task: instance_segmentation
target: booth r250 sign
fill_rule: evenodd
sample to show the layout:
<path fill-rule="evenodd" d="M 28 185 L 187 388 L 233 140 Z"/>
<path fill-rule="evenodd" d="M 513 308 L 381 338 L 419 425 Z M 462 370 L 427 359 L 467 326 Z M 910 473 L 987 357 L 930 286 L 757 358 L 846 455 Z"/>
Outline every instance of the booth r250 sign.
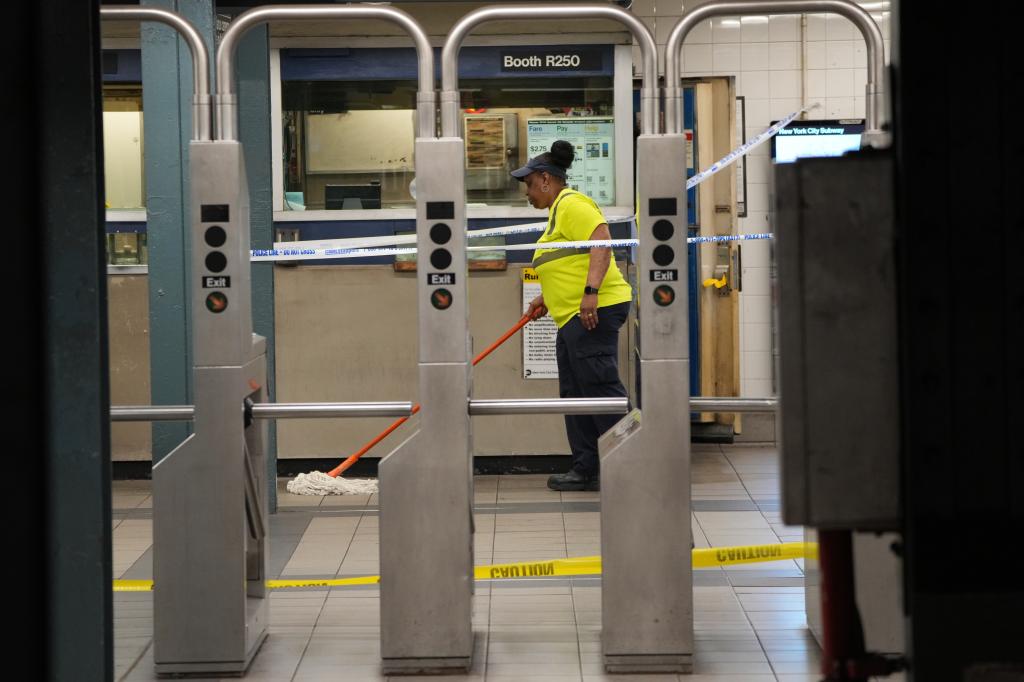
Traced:
<path fill-rule="evenodd" d="M 501 53 L 501 70 L 505 72 L 583 71 L 598 71 L 602 69 L 602 54 L 600 50 L 586 49 L 560 48 L 556 50 L 524 50 L 506 51 Z"/>

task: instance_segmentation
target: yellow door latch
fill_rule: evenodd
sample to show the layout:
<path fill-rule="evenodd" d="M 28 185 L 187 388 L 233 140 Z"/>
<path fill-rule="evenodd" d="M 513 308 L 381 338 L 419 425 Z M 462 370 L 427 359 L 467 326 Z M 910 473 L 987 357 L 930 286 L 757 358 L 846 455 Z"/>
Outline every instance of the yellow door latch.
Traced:
<path fill-rule="evenodd" d="M 724 273 L 720 279 L 708 278 L 704 280 L 702 284 L 705 288 L 713 286 L 717 289 L 720 289 L 726 286 L 727 282 L 727 277 Z"/>

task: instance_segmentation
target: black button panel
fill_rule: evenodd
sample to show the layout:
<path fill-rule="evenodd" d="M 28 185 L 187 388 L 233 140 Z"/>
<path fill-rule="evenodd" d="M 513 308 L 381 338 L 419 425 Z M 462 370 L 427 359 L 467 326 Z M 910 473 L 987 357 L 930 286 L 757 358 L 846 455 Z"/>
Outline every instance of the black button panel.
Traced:
<path fill-rule="evenodd" d="M 669 220 L 661 219 L 654 223 L 652 230 L 653 236 L 660 241 L 667 241 L 674 235 L 674 226 Z"/>
<path fill-rule="evenodd" d="M 441 248 L 437 248 L 431 253 L 430 260 L 432 266 L 438 270 L 445 270 L 452 264 L 452 255 L 447 249 Z"/>
<path fill-rule="evenodd" d="M 226 231 L 221 226 L 215 225 L 207 229 L 204 236 L 206 243 L 210 246 L 216 248 L 223 246 L 226 242 Z"/>
<path fill-rule="evenodd" d="M 439 223 L 430 228 L 430 237 L 433 242 L 440 245 L 448 243 L 450 241 L 452 234 L 450 227 L 443 223 Z"/>
<path fill-rule="evenodd" d="M 653 251 L 652 257 L 656 264 L 663 267 L 671 264 L 674 259 L 674 251 L 670 246 L 662 244 L 656 247 Z"/>
<path fill-rule="evenodd" d="M 677 202 L 675 197 L 667 198 L 650 198 L 648 205 L 648 212 L 650 216 L 673 216 L 677 214 Z"/>
<path fill-rule="evenodd" d="M 212 251 L 205 257 L 205 267 L 211 272 L 221 272 L 227 267 L 227 260 L 224 254 L 218 251 Z"/>
<path fill-rule="evenodd" d="M 455 217 L 455 206 L 454 202 L 426 202 L 426 218 L 429 220 L 453 220 Z"/>

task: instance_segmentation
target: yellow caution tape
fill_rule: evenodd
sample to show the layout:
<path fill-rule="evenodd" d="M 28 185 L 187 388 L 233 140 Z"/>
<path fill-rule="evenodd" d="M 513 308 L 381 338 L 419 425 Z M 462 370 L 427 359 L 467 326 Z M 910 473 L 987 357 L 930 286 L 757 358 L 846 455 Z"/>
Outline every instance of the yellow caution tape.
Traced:
<path fill-rule="evenodd" d="M 702 568 L 796 559 L 817 558 L 817 543 L 794 542 L 789 543 L 694 549 L 692 553 L 692 567 Z M 589 556 L 533 562 L 524 562 L 478 566 L 474 568 L 475 580 L 494 580 L 565 576 L 597 575 L 601 574 L 601 556 Z M 324 588 L 344 586 L 379 584 L 380 576 L 360 576 L 347 578 L 286 580 L 269 580 L 266 584 L 268 589 L 303 588 Z M 153 580 L 114 580 L 114 592 L 152 591 Z"/>

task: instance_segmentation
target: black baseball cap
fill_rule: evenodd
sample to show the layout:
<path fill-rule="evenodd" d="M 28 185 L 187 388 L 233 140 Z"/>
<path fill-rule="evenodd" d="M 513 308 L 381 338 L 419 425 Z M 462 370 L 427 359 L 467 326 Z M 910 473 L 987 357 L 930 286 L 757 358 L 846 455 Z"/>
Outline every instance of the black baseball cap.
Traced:
<path fill-rule="evenodd" d="M 511 172 L 511 175 L 521 182 L 524 181 L 525 177 L 534 172 L 543 171 L 560 178 L 566 179 L 566 169 L 556 165 L 548 161 L 543 160 L 541 156 L 537 156 L 532 159 L 524 166 Z"/>

